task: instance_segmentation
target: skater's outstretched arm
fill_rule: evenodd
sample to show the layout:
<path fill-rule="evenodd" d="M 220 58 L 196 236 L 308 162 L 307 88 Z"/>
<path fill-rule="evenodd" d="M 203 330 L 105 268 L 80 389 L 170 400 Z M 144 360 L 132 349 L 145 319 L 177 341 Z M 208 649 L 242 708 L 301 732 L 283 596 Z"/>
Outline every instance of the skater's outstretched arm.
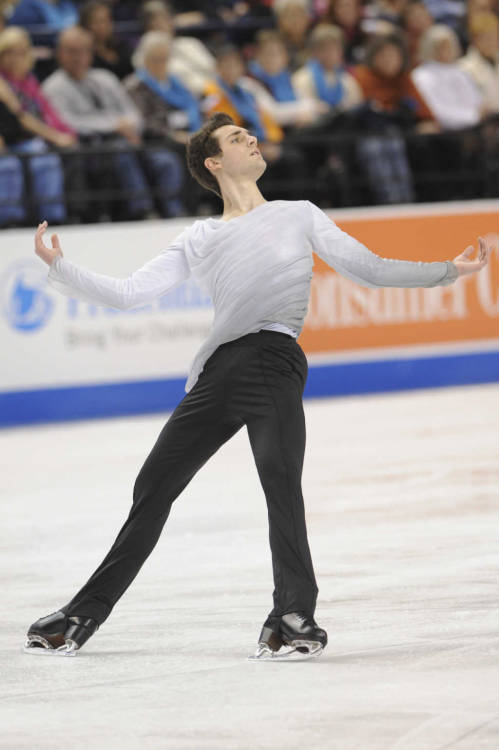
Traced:
<path fill-rule="evenodd" d="M 75 264 L 64 258 L 57 234 L 51 236 L 51 249 L 43 241 L 43 235 L 47 228 L 47 221 L 39 225 L 35 235 L 35 253 L 49 265 L 48 282 L 62 293 L 88 302 L 121 309 L 130 309 L 147 303 L 173 289 L 189 277 L 190 271 L 183 249 L 182 233 L 162 252 L 126 278 L 122 279 L 96 273 Z"/>
<path fill-rule="evenodd" d="M 314 252 L 339 273 L 362 286 L 373 287 L 428 287 L 451 284 L 461 275 L 477 272 L 487 264 L 492 248 L 483 238 L 479 238 L 478 258 L 471 260 L 475 248 L 471 245 L 452 261 L 436 262 L 415 262 L 383 258 L 372 252 L 360 242 L 339 228 L 321 209 L 310 203 L 311 219 L 309 226 L 310 239 Z"/>

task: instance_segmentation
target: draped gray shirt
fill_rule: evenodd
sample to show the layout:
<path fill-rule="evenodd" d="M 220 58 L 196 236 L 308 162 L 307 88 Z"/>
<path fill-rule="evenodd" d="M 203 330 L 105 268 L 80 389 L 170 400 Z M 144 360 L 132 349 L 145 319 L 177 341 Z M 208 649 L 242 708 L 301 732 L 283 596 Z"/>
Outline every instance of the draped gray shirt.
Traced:
<path fill-rule="evenodd" d="M 163 295 L 192 276 L 211 297 L 215 309 L 212 329 L 192 361 L 185 389 L 188 393 L 193 387 L 207 360 L 219 345 L 264 328 L 289 329 L 297 334 L 301 332 L 308 307 L 313 266 L 313 252 L 344 277 L 365 287 L 429 287 L 453 283 L 459 275 L 453 262 L 413 262 L 380 257 L 342 230 L 321 210 L 311 202 L 276 200 L 263 203 L 245 214 L 227 221 L 210 217 L 196 221 L 159 254 L 123 280 L 89 271 L 58 255 L 49 267 L 48 283 L 62 293 L 89 302 L 122 309 L 135 308 Z"/>

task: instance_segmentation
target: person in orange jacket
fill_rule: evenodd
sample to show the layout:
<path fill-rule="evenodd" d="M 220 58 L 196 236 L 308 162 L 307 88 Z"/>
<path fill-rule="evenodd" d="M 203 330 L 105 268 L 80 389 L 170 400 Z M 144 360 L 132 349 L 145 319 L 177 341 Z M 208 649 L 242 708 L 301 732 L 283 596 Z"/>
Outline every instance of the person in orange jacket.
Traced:
<path fill-rule="evenodd" d="M 368 50 L 365 64 L 355 66 L 352 71 L 360 86 L 366 99 L 374 111 L 388 115 L 395 115 L 404 110 L 409 118 L 417 123 L 417 131 L 422 132 L 437 132 L 439 128 L 432 112 L 412 81 L 408 71 L 408 54 L 403 41 L 397 34 L 388 34 L 374 39 Z"/>

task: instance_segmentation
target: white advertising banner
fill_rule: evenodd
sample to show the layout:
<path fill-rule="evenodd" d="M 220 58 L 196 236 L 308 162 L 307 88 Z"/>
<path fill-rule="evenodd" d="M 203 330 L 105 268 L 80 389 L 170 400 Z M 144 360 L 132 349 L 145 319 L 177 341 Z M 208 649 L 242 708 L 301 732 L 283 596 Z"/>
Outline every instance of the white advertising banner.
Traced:
<path fill-rule="evenodd" d="M 0 370 L 0 391 L 24 390 L 57 386 L 181 377 L 187 374 L 191 360 L 208 333 L 213 315 L 210 298 L 191 280 L 148 305 L 125 311 L 93 305 L 62 295 L 47 283 L 48 266 L 33 252 L 33 230 L 8 230 L 0 232 L 0 339 L 2 352 Z M 91 270 L 117 277 L 126 277 L 164 249 L 193 219 L 51 228 L 46 232 L 49 244 L 52 231 L 58 232 L 63 253 L 68 259 Z"/>
<path fill-rule="evenodd" d="M 185 396 L 185 380 L 193 358 L 207 336 L 214 315 L 209 297 L 191 280 L 151 303 L 130 311 L 96 306 L 61 294 L 47 282 L 48 267 L 34 252 L 34 230 L 0 230 L 0 428 L 49 421 L 169 411 Z M 468 282 L 461 280 L 451 288 L 366 290 L 352 284 L 316 259 L 310 308 L 299 342 L 307 354 L 310 366 L 304 396 L 325 396 L 498 381 L 499 377 L 498 249 L 488 268 Z M 331 211 L 339 226 L 384 256 L 429 261 L 450 258 L 481 235 L 491 240 L 498 237 L 499 201 Z M 101 274 L 125 278 L 164 250 L 194 219 L 190 217 L 177 220 L 48 228 L 47 237 L 56 230 L 66 259 Z"/>

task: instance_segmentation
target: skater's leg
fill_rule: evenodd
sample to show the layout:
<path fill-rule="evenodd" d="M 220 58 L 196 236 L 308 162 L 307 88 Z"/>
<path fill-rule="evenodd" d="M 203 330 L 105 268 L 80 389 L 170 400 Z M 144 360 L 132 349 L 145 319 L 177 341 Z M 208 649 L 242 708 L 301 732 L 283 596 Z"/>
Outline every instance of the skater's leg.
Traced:
<path fill-rule="evenodd" d="M 113 607 L 131 583 L 157 542 L 174 501 L 205 462 L 242 426 L 242 422 L 229 414 L 223 403 L 223 394 L 219 384 L 211 376 L 209 367 L 208 374 L 203 373 L 197 384 L 178 406 L 162 430 L 155 444 L 138 475 L 134 487 L 132 508 L 109 553 L 85 585 L 62 610 L 67 614 L 91 617 L 102 623 L 109 615 Z M 216 376 L 216 364 L 211 368 Z"/>
<path fill-rule="evenodd" d="M 303 612 L 312 617 L 314 613 L 318 591 L 308 542 L 301 480 L 305 443 L 305 423 L 302 401 L 302 395 L 307 373 L 306 358 L 299 346 L 288 336 L 272 346 L 259 346 L 259 365 L 262 382 L 261 397 L 246 421 L 250 441 L 261 483 L 267 500 L 271 549 L 275 588 L 273 596 L 275 604 L 270 616 L 278 617 L 291 612 Z"/>

